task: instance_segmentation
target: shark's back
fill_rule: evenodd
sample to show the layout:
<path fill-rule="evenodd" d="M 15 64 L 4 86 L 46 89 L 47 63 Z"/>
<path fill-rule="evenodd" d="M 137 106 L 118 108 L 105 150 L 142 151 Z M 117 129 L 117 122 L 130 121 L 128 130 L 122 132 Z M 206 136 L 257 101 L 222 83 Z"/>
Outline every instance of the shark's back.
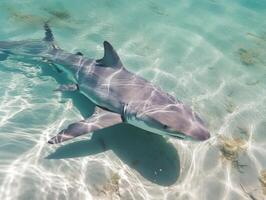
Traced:
<path fill-rule="evenodd" d="M 141 105 L 146 107 L 177 103 L 177 100 L 175 98 L 164 92 L 160 88 L 156 87 L 146 80 L 128 71 L 123 65 L 117 53 L 113 48 L 110 43 L 104 41 L 104 55 L 102 59 L 96 60 L 87 65 L 83 65 L 81 69 L 77 73 L 76 78 L 81 92 L 89 98 L 97 105 L 105 108 L 114 112 L 121 113 L 125 105 Z"/>
<path fill-rule="evenodd" d="M 120 68 L 118 69 L 109 67 L 89 66 L 84 68 L 81 72 L 78 81 L 79 86 L 81 91 L 87 96 L 96 104 L 103 107 L 116 112 L 121 112 L 121 108 L 125 105 L 132 104 L 146 104 L 146 106 L 155 106 L 169 104 L 176 102 L 175 98 L 164 92 L 160 88 L 156 87 L 146 80 L 130 72 L 124 68 Z"/>

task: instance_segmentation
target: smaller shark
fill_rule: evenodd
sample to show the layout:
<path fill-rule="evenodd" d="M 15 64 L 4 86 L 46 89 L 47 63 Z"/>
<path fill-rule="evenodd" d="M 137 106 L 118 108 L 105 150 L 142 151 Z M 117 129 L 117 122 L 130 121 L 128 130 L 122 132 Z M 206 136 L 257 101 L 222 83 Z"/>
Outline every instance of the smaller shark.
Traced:
<path fill-rule="evenodd" d="M 102 129 L 121 123 L 127 123 L 156 134 L 182 139 L 188 139 L 202 141 L 209 138 L 210 134 L 203 120 L 191 108 L 146 80 L 127 70 L 116 51 L 109 42 L 104 41 L 104 56 L 100 59 L 91 59 L 86 57 L 81 53 L 72 54 L 65 51 L 58 47 L 54 39 L 53 33 L 46 22 L 44 26 L 45 32 L 45 37 L 41 40 L 30 40 L 20 41 L 0 42 L 0 60 L 4 60 L 12 55 L 26 57 L 30 59 L 38 59 L 51 62 L 67 74 L 74 83 L 66 85 L 62 85 L 57 88 L 57 91 L 73 91 L 78 90 L 96 105 L 95 113 L 90 117 L 70 125 L 48 141 L 51 145 L 63 142 L 87 133 L 93 132 Z"/>

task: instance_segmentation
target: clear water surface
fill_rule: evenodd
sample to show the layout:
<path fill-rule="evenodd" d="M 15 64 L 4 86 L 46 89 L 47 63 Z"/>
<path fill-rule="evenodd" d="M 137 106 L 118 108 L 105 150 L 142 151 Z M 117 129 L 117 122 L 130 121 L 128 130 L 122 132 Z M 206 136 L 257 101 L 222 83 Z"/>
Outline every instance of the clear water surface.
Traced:
<path fill-rule="evenodd" d="M 79 93 L 57 93 L 53 91 L 60 83 L 67 82 L 66 78 L 48 65 L 40 62 L 30 63 L 24 60 L 15 61 L 10 59 L 0 62 L 0 200 L 59 199 L 137 199 L 197 200 L 202 199 L 265 199 L 266 189 L 266 85 L 266 0 L 260 0 L 204 0 L 200 1 L 184 0 L 131 1 L 127 0 L 68 1 L 0 0 L 0 40 L 41 39 L 44 34 L 42 28 L 43 22 L 49 19 L 57 42 L 64 49 L 73 53 L 79 51 L 92 58 L 100 58 L 103 53 L 102 41 L 107 40 L 114 45 L 127 68 L 152 82 L 191 106 L 208 122 L 212 136 L 210 140 L 203 142 L 182 141 L 158 136 L 130 126 L 120 125 L 97 132 L 60 145 L 48 145 L 46 141 L 70 123 L 79 120 L 92 114 L 94 105 Z"/>

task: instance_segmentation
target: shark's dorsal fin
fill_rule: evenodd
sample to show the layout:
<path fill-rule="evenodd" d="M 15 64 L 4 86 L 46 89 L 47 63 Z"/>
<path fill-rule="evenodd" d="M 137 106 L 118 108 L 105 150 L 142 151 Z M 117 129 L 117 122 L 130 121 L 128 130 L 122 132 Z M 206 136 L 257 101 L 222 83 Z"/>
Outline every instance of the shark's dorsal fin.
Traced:
<path fill-rule="evenodd" d="M 119 68 L 123 67 L 123 65 L 117 53 L 109 42 L 105 41 L 104 40 L 103 46 L 104 44 L 104 55 L 102 59 L 97 60 L 97 63 L 99 63 L 99 65 L 109 67 Z"/>

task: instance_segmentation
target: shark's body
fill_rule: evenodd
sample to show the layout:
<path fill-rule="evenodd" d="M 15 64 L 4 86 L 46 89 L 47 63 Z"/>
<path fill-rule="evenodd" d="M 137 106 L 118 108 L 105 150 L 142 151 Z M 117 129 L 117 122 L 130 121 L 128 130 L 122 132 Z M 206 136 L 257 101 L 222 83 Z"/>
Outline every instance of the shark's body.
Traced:
<path fill-rule="evenodd" d="M 0 43 L 0 59 L 6 59 L 8 55 L 13 54 L 23 56 L 29 56 L 33 58 L 43 58 L 57 65 L 61 70 L 65 71 L 72 80 L 74 84 L 62 85 L 57 89 L 61 91 L 72 90 L 78 90 L 93 102 L 98 107 L 93 115 L 89 118 L 70 125 L 49 141 L 49 143 L 59 143 L 84 134 L 120 123 L 125 122 L 146 130 L 162 135 L 167 135 L 183 139 L 188 138 L 199 140 L 209 139 L 210 135 L 201 119 L 189 107 L 144 79 L 128 71 L 123 65 L 117 53 L 108 42 L 104 42 L 104 58 L 97 60 L 87 58 L 80 53 L 74 54 L 69 53 L 57 47 L 54 41 L 53 35 L 48 25 L 45 25 L 46 35 L 44 39 L 40 41 L 1 42 Z"/>

